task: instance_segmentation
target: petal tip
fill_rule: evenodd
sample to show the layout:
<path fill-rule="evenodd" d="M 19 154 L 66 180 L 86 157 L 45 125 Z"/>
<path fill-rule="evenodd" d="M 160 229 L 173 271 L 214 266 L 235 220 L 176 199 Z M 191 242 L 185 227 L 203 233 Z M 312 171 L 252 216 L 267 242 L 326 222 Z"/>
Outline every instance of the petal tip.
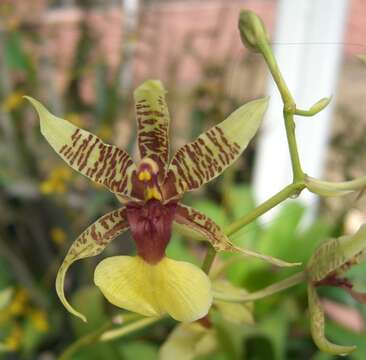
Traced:
<path fill-rule="evenodd" d="M 161 93 L 165 94 L 166 92 L 165 88 L 160 80 L 147 80 L 135 89 L 134 93 L 134 97 L 137 98 L 143 93 L 152 93 L 156 92 L 157 93 Z"/>

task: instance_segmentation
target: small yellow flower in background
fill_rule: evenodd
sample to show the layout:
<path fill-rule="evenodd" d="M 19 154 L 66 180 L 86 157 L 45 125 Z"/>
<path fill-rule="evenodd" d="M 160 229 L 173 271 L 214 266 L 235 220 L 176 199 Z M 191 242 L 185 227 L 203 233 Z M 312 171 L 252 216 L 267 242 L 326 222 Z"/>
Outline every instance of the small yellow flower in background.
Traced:
<path fill-rule="evenodd" d="M 44 194 L 54 194 L 52 193 L 60 194 L 65 193 L 67 189 L 67 183 L 72 179 L 72 173 L 68 167 L 63 166 L 59 166 L 52 171 L 50 176 L 47 180 L 43 181 L 40 185 L 40 191 Z"/>
<path fill-rule="evenodd" d="M 61 228 L 57 227 L 53 228 L 52 228 L 50 233 L 52 241 L 56 244 L 56 245 L 61 246 L 66 242 L 66 233 Z"/>
<path fill-rule="evenodd" d="M 46 313 L 44 311 L 37 309 L 33 309 L 29 311 L 29 316 L 35 328 L 41 332 L 47 332 L 49 329 L 49 324 L 48 322 Z"/>
<path fill-rule="evenodd" d="M 16 91 L 12 93 L 7 97 L 5 98 L 1 105 L 2 110 L 5 111 L 9 112 L 14 110 L 18 108 L 24 100 L 23 95 L 24 97 L 24 93 L 21 91 Z"/>
<path fill-rule="evenodd" d="M 22 329 L 19 325 L 14 325 L 12 329 L 10 334 L 5 338 L 3 342 L 4 346 L 7 351 L 15 351 L 19 349 L 21 345 L 24 331 Z"/>
<path fill-rule="evenodd" d="M 268 103 L 268 98 L 252 101 L 236 110 L 222 122 L 200 135 L 195 141 L 180 148 L 169 162 L 169 114 L 165 99 L 165 91 L 160 81 L 150 80 L 138 87 L 134 93 L 138 128 L 137 138 L 141 160 L 136 165 L 127 152 L 115 146 L 106 144 L 98 137 L 48 112 L 44 105 L 27 96 L 39 115 L 42 133 L 53 148 L 67 164 L 95 182 L 105 186 L 120 200 L 123 206 L 103 216 L 83 232 L 70 248 L 59 270 L 56 281 L 56 289 L 59 297 L 68 311 L 86 321 L 85 317 L 70 305 L 64 294 L 64 281 L 68 268 L 77 260 L 98 255 L 114 239 L 129 229 L 136 244 L 137 256 L 117 256 L 108 258 L 99 263 L 95 270 L 94 281 L 108 300 L 116 306 L 147 316 L 160 316 L 167 313 L 178 321 L 191 322 L 204 317 L 211 307 L 213 298 L 210 279 L 202 270 L 192 264 L 167 258 L 165 252 L 171 237 L 173 223 L 177 223 L 198 233 L 210 242 L 217 251 L 231 251 L 258 258 L 278 266 L 297 266 L 275 258 L 237 247 L 231 242 L 216 223 L 201 212 L 179 203 L 185 192 L 195 190 L 218 176 L 239 157 L 259 128 Z"/>
<path fill-rule="evenodd" d="M 35 330 L 41 333 L 46 333 L 49 329 L 49 325 L 46 314 L 43 310 L 32 305 L 30 296 L 27 290 L 23 288 L 21 288 L 14 293 L 13 288 L 8 288 L 0 291 L 0 328 L 5 330 L 0 332 L 2 337 L 0 340 L 0 351 L 11 352 L 19 350 L 23 346 L 24 331 L 22 326 L 28 323 L 29 320 L 32 323 Z"/>
<path fill-rule="evenodd" d="M 10 287 L 3 289 L 0 292 L 0 326 L 6 322 L 9 318 L 11 315 L 8 310 L 14 295 L 14 289 Z"/>
<path fill-rule="evenodd" d="M 25 289 L 19 289 L 16 293 L 8 308 L 8 312 L 13 316 L 18 316 L 23 314 L 26 312 L 28 305 L 29 298 L 29 294 L 27 290 Z"/>

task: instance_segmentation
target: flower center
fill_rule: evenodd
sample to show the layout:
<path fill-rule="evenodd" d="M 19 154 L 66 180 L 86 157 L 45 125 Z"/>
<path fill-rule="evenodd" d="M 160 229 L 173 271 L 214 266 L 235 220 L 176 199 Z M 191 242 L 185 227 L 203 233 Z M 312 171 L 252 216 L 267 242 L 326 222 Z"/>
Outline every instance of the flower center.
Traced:
<path fill-rule="evenodd" d="M 144 193 L 145 201 L 152 200 L 150 199 L 162 200 L 160 189 L 158 183 L 158 178 L 159 168 L 156 162 L 149 158 L 143 158 L 140 163 L 137 170 L 137 176 L 139 181 L 143 183 L 144 187 Z"/>
<path fill-rule="evenodd" d="M 127 217 L 133 238 L 136 244 L 137 250 L 137 254 L 147 262 L 151 264 L 154 264 L 160 261 L 165 255 L 165 251 L 171 237 L 172 224 L 177 206 L 177 202 L 170 202 L 166 204 L 162 204 L 159 200 L 151 199 L 144 204 L 134 203 L 129 203 L 127 206 Z"/>

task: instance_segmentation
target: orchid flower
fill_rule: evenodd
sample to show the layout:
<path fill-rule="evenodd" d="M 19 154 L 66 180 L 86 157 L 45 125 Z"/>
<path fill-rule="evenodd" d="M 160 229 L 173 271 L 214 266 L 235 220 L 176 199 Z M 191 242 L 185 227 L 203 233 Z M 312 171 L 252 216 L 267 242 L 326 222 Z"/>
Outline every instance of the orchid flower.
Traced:
<path fill-rule="evenodd" d="M 315 251 L 309 261 L 307 266 L 308 286 L 308 297 L 311 328 L 311 333 L 315 343 L 322 351 L 337 355 L 345 355 L 355 350 L 356 346 L 343 346 L 332 343 L 325 338 L 324 331 L 325 322 L 324 317 L 324 312 L 315 287 L 324 286 L 332 286 L 339 287 L 346 290 L 356 300 L 366 304 L 366 294 L 354 290 L 351 280 L 344 276 L 345 272 L 355 265 L 364 260 L 366 256 L 366 223 L 354 234 L 330 239 L 321 244 Z"/>
<path fill-rule="evenodd" d="M 185 145 L 178 150 L 169 163 L 169 115 L 165 99 L 165 91 L 160 81 L 150 80 L 142 84 L 134 92 L 137 120 L 137 138 L 141 161 L 135 164 L 128 153 L 114 146 L 103 143 L 98 137 L 48 112 L 42 104 L 32 98 L 27 97 L 38 112 L 42 133 L 49 143 L 68 165 L 97 183 L 101 184 L 117 196 L 124 206 L 101 217 L 81 234 L 71 246 L 58 272 L 56 283 L 57 294 L 68 311 L 86 321 L 85 317 L 71 306 L 64 295 L 64 279 L 69 266 L 77 260 L 98 255 L 116 237 L 129 229 L 136 244 L 137 256 L 120 256 L 110 257 L 100 262 L 95 269 L 94 281 L 109 302 L 121 308 L 147 316 L 159 316 L 166 313 L 178 321 L 187 322 L 196 320 L 206 315 L 212 303 L 211 282 L 203 271 L 190 263 L 171 260 L 164 255 L 170 239 L 173 223 L 189 228 L 202 235 L 212 244 L 216 251 L 237 251 L 249 256 L 254 256 L 279 266 L 293 265 L 283 261 L 234 246 L 221 230 L 218 225 L 201 212 L 180 203 L 183 194 L 188 191 L 195 190 L 219 175 L 238 158 L 258 129 L 267 106 L 267 98 L 252 101 L 233 112 L 226 120 L 202 134 L 193 142 Z"/>

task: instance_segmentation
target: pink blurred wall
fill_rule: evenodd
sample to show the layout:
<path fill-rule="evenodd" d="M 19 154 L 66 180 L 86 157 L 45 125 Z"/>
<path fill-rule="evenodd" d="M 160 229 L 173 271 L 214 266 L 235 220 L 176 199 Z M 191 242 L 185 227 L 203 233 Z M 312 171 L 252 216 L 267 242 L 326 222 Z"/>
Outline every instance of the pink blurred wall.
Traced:
<path fill-rule="evenodd" d="M 137 33 L 130 41 L 134 41 L 136 48 L 134 63 L 135 81 L 139 82 L 146 78 L 166 78 L 168 69 L 177 61 L 180 63 L 178 80 L 190 83 L 200 77 L 200 65 L 196 58 L 203 58 L 208 61 L 223 62 L 229 59 L 240 59 L 244 51 L 240 42 L 236 24 L 239 9 L 243 8 L 252 9 L 262 16 L 271 33 L 276 9 L 276 0 L 249 0 L 245 1 L 235 0 L 212 0 L 206 1 L 190 0 L 180 1 L 155 1 L 143 8 Z M 85 16 L 97 40 L 92 56 L 96 58 L 104 57 L 114 69 L 118 64 L 124 39 L 122 31 L 123 25 L 123 18 L 120 7 L 100 7 L 86 13 L 74 8 L 54 9 L 46 10 L 46 0 L 39 0 L 30 2 L 18 1 L 19 8 L 14 12 L 24 19 L 35 22 L 41 22 L 45 40 L 40 45 L 40 53 L 45 54 L 58 69 L 58 84 L 62 88 L 64 70 L 70 65 L 79 34 L 78 23 Z M 366 52 L 366 0 L 350 0 L 349 16 L 345 38 L 344 52 L 347 57 Z M 213 38 L 208 35 L 215 29 L 219 29 L 218 35 Z"/>

